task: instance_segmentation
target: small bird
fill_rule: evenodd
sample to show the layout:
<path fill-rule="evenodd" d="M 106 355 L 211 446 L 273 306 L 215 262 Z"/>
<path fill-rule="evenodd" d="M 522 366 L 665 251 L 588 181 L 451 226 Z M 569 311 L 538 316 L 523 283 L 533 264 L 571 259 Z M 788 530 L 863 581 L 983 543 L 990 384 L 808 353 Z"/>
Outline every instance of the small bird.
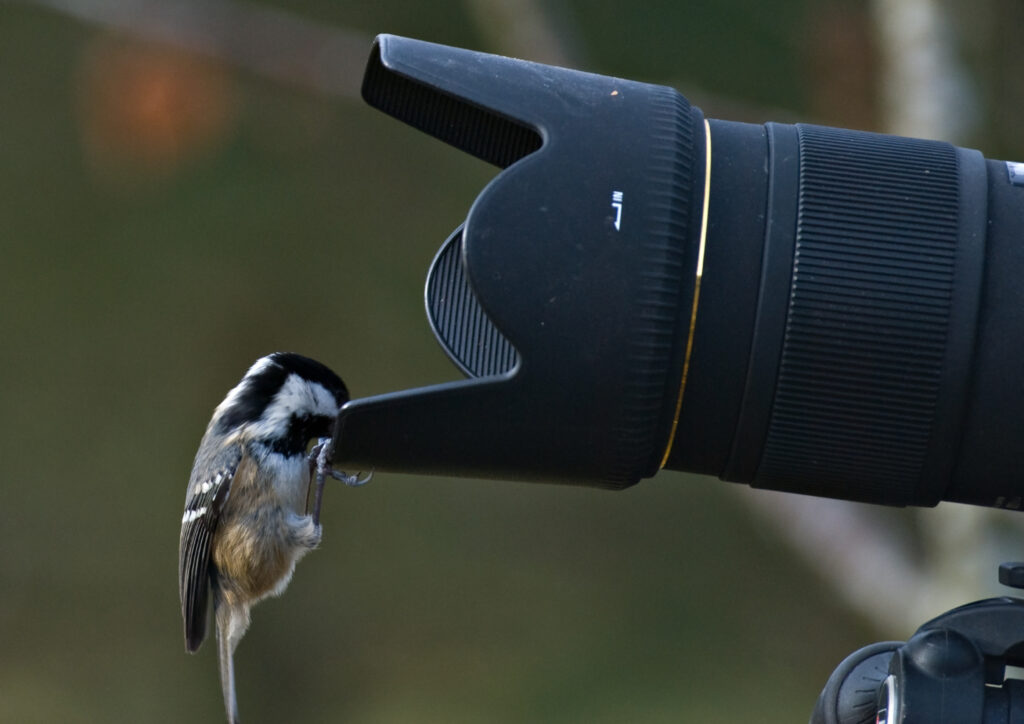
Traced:
<path fill-rule="evenodd" d="M 330 469 L 334 428 L 341 406 L 350 399 L 345 385 L 335 373 L 317 361 L 293 353 L 274 353 L 258 360 L 215 410 L 200 444 L 188 484 L 179 545 L 179 587 L 187 652 L 195 652 L 206 637 L 208 599 L 211 593 L 217 633 L 221 683 L 228 720 L 232 724 L 239 723 L 232 655 L 250 623 L 250 608 L 265 597 L 281 595 L 289 583 L 298 559 L 321 542 L 322 530 L 319 520 L 322 487 L 326 475 L 355 486 L 368 481 Z M 317 489 L 313 514 L 306 513 L 312 470 L 316 469 Z M 320 442 L 307 454 L 308 443 L 317 437 Z"/>

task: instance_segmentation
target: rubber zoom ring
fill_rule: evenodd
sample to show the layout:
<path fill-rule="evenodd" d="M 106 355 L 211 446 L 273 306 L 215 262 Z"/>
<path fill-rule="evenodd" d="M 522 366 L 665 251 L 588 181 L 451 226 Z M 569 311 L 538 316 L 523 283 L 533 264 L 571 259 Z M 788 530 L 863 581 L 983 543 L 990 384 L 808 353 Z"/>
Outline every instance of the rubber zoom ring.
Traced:
<path fill-rule="evenodd" d="M 797 226 L 791 292 L 776 390 L 764 451 L 754 485 L 855 500 L 907 504 L 919 484 L 934 423 L 948 336 L 956 262 L 959 180 L 955 148 L 950 144 L 799 124 L 800 173 Z"/>

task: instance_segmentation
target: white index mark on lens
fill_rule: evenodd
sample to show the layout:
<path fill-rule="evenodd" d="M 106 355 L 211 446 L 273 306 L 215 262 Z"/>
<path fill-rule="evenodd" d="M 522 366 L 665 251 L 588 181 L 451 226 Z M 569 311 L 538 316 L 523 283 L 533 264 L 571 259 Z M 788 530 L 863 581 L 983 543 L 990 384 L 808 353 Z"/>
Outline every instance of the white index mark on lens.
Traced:
<path fill-rule="evenodd" d="M 624 196 L 622 191 L 614 190 L 612 193 L 612 201 L 611 205 L 615 211 L 614 226 L 617 231 L 620 230 L 622 217 L 623 201 Z"/>
<path fill-rule="evenodd" d="M 213 483 L 209 481 L 204 481 L 199 487 L 199 493 L 204 494 L 210 491 L 213 487 Z"/>

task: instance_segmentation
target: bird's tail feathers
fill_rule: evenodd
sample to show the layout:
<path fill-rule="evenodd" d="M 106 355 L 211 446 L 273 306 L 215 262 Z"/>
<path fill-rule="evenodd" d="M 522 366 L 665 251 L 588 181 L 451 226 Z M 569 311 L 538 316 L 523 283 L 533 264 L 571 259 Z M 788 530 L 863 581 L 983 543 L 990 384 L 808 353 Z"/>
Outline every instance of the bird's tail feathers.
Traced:
<path fill-rule="evenodd" d="M 225 708 L 229 724 L 239 724 L 239 719 L 235 683 L 233 657 L 238 644 L 249 625 L 249 611 L 247 606 L 230 606 L 221 600 L 216 607 L 216 618 L 220 675 Z"/>

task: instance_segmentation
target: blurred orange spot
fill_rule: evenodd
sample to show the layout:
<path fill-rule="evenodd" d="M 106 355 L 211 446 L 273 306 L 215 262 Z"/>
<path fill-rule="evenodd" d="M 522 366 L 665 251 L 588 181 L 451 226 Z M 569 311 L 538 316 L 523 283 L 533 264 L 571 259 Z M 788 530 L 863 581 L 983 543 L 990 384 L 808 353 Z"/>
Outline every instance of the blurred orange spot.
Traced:
<path fill-rule="evenodd" d="M 82 57 L 78 87 L 78 99 L 84 145 L 90 161 L 101 172 L 151 173 L 163 176 L 172 172 L 184 162 L 214 150 L 222 144 L 233 128 L 236 100 L 230 74 L 214 62 L 177 50 L 104 36 L 90 43 Z"/>

